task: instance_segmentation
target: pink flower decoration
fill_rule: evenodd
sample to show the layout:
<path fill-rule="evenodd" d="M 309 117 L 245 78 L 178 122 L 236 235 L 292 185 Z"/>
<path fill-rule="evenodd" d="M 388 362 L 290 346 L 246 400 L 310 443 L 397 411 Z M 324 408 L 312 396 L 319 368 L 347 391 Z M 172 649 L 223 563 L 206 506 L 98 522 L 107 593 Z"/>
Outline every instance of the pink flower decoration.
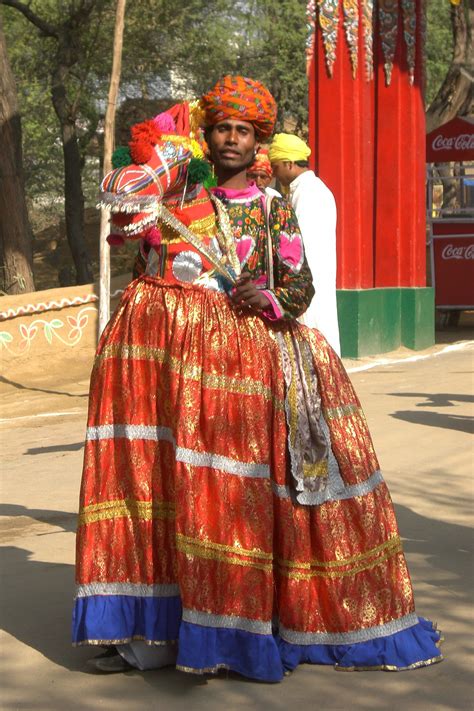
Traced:
<path fill-rule="evenodd" d="M 157 227 L 152 227 L 148 232 L 145 237 L 145 239 L 149 246 L 153 248 L 158 248 L 161 244 L 162 236 L 160 231 Z"/>
<path fill-rule="evenodd" d="M 107 238 L 106 239 L 109 245 L 112 246 L 122 246 L 125 242 L 125 240 L 121 235 L 117 234 L 109 234 Z"/>
<path fill-rule="evenodd" d="M 176 130 L 176 126 L 174 121 L 171 115 L 167 112 L 163 112 L 155 116 L 153 120 L 157 127 L 161 132 L 165 134 L 170 133 L 174 133 Z"/>

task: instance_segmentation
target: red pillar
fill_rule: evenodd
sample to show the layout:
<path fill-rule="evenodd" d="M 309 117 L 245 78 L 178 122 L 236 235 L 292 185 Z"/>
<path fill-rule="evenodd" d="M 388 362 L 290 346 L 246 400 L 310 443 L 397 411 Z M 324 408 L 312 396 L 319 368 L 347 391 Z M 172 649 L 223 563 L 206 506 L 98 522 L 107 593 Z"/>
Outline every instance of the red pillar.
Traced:
<path fill-rule="evenodd" d="M 359 75 L 353 80 L 348 52 L 344 42 L 343 31 L 340 23 L 338 33 L 338 56 L 335 64 L 333 78 L 329 77 L 326 67 L 321 33 L 317 31 L 315 51 L 310 79 L 310 135 L 313 163 L 317 173 L 335 195 L 338 211 L 337 239 L 338 251 L 338 287 L 346 289 L 357 288 L 373 287 L 373 226 L 374 192 L 372 188 L 374 177 L 374 98 L 373 87 L 363 77 L 363 52 L 359 51 Z"/>
<path fill-rule="evenodd" d="M 359 0 L 358 68 L 354 77 L 343 25 L 343 0 L 339 0 L 339 20 L 332 76 L 328 72 L 321 28 L 317 17 L 313 58 L 310 69 L 309 124 L 313 166 L 335 196 L 338 212 L 337 242 L 338 256 L 338 308 L 342 355 L 355 356 L 393 350 L 402 344 L 417 349 L 432 345 L 434 338 L 434 303 L 432 290 L 426 288 L 425 225 L 425 127 L 422 91 L 423 5 L 424 1 L 374 0 L 372 31 L 374 64 L 373 79 L 367 78 L 366 68 L 367 52 L 363 37 L 363 9 L 369 8 L 366 0 Z M 321 26 L 334 30 L 334 0 L 318 0 L 316 4 L 322 19 Z M 390 83 L 384 72 L 391 38 L 396 37 Z M 410 81 L 410 46 L 416 48 Z M 330 44 L 335 34 L 328 34 L 326 39 Z M 384 17 L 384 24 L 379 26 L 378 17 Z M 416 36 L 412 37 L 415 20 Z"/>
<path fill-rule="evenodd" d="M 385 85 L 382 49 L 378 41 L 376 74 L 374 83 L 376 112 L 375 119 L 376 140 L 375 163 L 375 221 L 374 248 L 375 276 L 373 285 L 377 287 L 402 286 L 426 286 L 425 211 L 425 122 L 422 92 L 421 40 L 417 42 L 418 53 L 414 84 L 410 85 L 403 35 L 401 16 L 399 20 L 398 38 L 390 87 Z"/>
<path fill-rule="evenodd" d="M 359 59 L 357 77 L 353 77 L 341 19 L 338 29 L 337 54 L 332 77 L 327 72 L 321 31 L 317 27 L 314 57 L 310 71 L 310 140 L 317 172 L 335 194 L 338 208 L 338 287 L 344 289 L 367 288 L 379 286 L 425 286 L 425 256 L 424 213 L 425 129 L 422 90 L 422 42 L 419 28 L 417 34 L 417 53 L 414 85 L 409 82 L 401 14 L 391 84 L 386 86 L 382 51 L 377 22 L 374 22 L 374 80 L 367 80 L 364 71 L 364 49 L 359 38 Z M 421 26 L 421 3 L 417 0 L 417 28 Z"/>

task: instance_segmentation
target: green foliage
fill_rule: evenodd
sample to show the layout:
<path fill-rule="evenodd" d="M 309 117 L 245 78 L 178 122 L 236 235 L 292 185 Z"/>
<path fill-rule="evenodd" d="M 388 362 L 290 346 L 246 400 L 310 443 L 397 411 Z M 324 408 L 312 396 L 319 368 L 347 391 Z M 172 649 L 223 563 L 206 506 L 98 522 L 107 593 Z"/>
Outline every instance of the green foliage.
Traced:
<path fill-rule="evenodd" d="M 45 36 L 17 10 L 7 7 L 1 7 L 10 60 L 16 80 L 22 121 L 24 162 L 27 197 L 38 206 L 57 213 L 63 211 L 64 169 L 60 125 L 51 102 L 51 79 L 55 64 L 57 46 L 54 38 Z M 107 96 L 108 76 L 112 46 L 111 34 L 113 26 L 113 2 L 97 0 L 95 10 L 92 14 L 85 33 L 71 37 L 71 46 L 78 50 L 80 57 L 78 64 L 69 71 L 65 82 L 70 104 L 70 113 L 75 118 L 84 168 L 86 198 L 96 194 L 97 190 L 87 179 L 88 175 L 96 184 L 99 177 L 97 159 L 91 158 L 86 165 L 86 157 L 90 151 L 90 142 L 96 133 L 103 109 L 99 101 Z M 63 23 L 78 5 L 74 0 L 33 0 L 27 5 L 42 19 L 54 25 Z"/>
<path fill-rule="evenodd" d="M 130 0 L 127 4 L 122 69 L 120 102 L 131 115 L 136 108 L 135 103 L 152 106 L 202 95 L 225 73 L 242 73 L 264 82 L 279 102 L 278 129 L 282 128 L 284 119 L 292 116 L 299 129 L 307 123 L 307 84 L 305 72 L 305 0 L 246 0 L 239 2 L 235 0 Z M 54 39 L 46 37 L 16 9 L 2 5 L 1 11 L 13 70 L 16 79 L 22 118 L 26 187 L 29 201 L 57 213 L 63 210 L 64 172 L 60 126 L 51 102 L 51 79 L 55 64 L 57 45 Z M 94 204 L 100 175 L 100 157 L 102 150 L 102 123 L 105 112 L 111 63 L 115 5 L 114 0 L 96 0 L 89 22 L 82 33 L 71 35 L 71 51 L 78 50 L 79 60 L 65 78 L 71 113 L 75 119 L 83 162 L 83 184 L 87 204 Z M 65 23 L 81 5 L 77 0 L 30 0 L 29 7 L 44 20 L 54 25 Z M 128 140 L 128 136 L 118 135 L 119 143 Z"/>
<path fill-rule="evenodd" d="M 308 84 L 306 76 L 306 68 L 305 45 L 307 36 L 306 15 L 306 0 L 283 0 L 277 3 L 272 0 L 254 0 L 246 4 L 245 26 L 241 36 L 238 65 L 244 73 L 264 82 L 278 102 L 278 115 L 277 130 L 282 130 L 284 119 L 294 119 L 296 130 L 301 130 L 307 122 L 308 110 Z"/>
<path fill-rule="evenodd" d="M 450 18 L 450 3 L 446 0 L 430 0 L 427 4 L 427 30 L 426 53 L 426 90 L 425 102 L 428 107 L 445 79 L 453 55 L 453 36 Z"/>
<path fill-rule="evenodd" d="M 23 156 L 27 194 L 29 198 L 45 193 L 61 197 L 63 186 L 62 150 L 58 134 L 58 125 L 51 102 L 49 86 L 50 63 L 54 49 L 53 41 L 42 38 L 17 11 L 4 9 L 2 13 L 10 61 L 17 85 L 18 99 L 22 116 Z M 41 56 L 43 61 L 38 61 Z"/>

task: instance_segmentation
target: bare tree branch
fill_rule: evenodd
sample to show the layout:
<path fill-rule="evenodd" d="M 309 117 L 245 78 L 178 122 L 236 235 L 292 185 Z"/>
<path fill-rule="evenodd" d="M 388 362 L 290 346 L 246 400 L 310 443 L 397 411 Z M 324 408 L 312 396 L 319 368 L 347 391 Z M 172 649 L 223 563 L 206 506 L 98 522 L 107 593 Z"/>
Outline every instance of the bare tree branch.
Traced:
<path fill-rule="evenodd" d="M 428 133 L 458 115 L 462 115 L 468 112 L 473 98 L 473 55 L 472 34 L 473 12 L 471 8 L 467 7 L 465 1 L 460 4 L 451 8 L 451 17 L 454 45 L 452 61 L 445 78 L 439 90 L 426 113 L 426 129 Z"/>
<path fill-rule="evenodd" d="M 59 32 L 58 27 L 46 21 L 30 9 L 30 7 L 19 0 L 0 0 L 0 3 L 18 10 L 34 25 L 40 30 L 43 35 L 58 38 Z"/>

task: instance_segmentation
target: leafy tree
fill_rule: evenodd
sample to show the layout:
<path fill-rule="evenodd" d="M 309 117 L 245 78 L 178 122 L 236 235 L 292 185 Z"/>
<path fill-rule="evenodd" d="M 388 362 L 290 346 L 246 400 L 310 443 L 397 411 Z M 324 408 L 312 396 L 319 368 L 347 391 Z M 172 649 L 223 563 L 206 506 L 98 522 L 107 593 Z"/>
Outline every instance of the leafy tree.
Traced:
<path fill-rule="evenodd" d="M 71 0 L 67 3 L 48 0 L 26 4 L 20 0 L 0 0 L 3 4 L 19 12 L 31 24 L 30 33 L 32 37 L 37 30 L 42 38 L 41 49 L 41 60 L 47 67 L 51 100 L 59 125 L 59 134 L 64 160 L 64 200 L 67 237 L 74 261 L 78 283 L 86 283 L 92 280 L 92 272 L 84 238 L 82 171 L 83 163 L 79 141 L 87 141 L 91 117 L 94 113 L 94 107 L 84 89 L 87 83 L 103 26 L 101 19 L 108 4 L 107 0 Z M 79 125 L 81 118 L 85 130 L 81 133 Z M 35 64 L 38 65 L 40 58 L 37 54 Z"/>
<path fill-rule="evenodd" d="M 425 98 L 426 106 L 430 105 L 444 79 L 452 57 L 453 37 L 450 19 L 450 0 L 431 0 L 427 4 L 427 33 L 425 49 L 426 73 L 426 83 Z"/>
<path fill-rule="evenodd" d="M 428 69 L 431 82 L 427 99 L 431 99 L 426 115 L 428 133 L 458 115 L 463 115 L 472 110 L 473 94 L 474 48 L 473 35 L 474 7 L 469 0 L 463 0 L 457 5 L 450 4 L 445 0 L 445 6 L 449 7 L 449 23 L 441 25 L 446 8 L 437 8 L 441 14 L 439 18 L 436 13 L 435 1 L 430 9 L 431 13 L 427 20 L 432 23 L 428 25 Z M 450 27 L 451 37 L 449 41 L 446 36 L 446 26 Z M 433 78 L 441 79 L 441 83 L 436 86 Z M 446 47 L 449 47 L 449 58 L 447 62 L 447 54 Z M 435 0 L 439 4 L 441 0 Z"/>
<path fill-rule="evenodd" d="M 66 232 L 76 268 L 78 282 L 90 281 L 92 274 L 83 236 L 83 200 L 95 201 L 102 150 L 102 129 L 110 70 L 115 0 L 0 0 L 9 47 L 10 60 L 17 80 L 20 109 L 23 117 L 26 188 L 29 199 L 53 212 L 64 209 L 66 216 Z M 307 113 L 307 89 L 305 73 L 305 0 L 282 0 L 277 5 L 269 1 L 195 0 L 136 0 L 128 4 L 126 16 L 120 98 L 123 107 L 118 116 L 120 143 L 128 138 L 122 127 L 142 118 L 142 108 L 160 105 L 158 110 L 181 98 L 201 95 L 224 73 L 243 73 L 264 81 L 280 103 L 279 129 L 287 116 L 293 116 L 300 127 L 305 125 Z"/>
<path fill-rule="evenodd" d="M 21 124 L 17 100 L 15 83 L 8 59 L 4 35 L 0 17 L 0 238 L 0 252 L 2 263 L 0 275 L 0 288 L 2 293 L 16 294 L 25 291 L 33 291 L 31 229 L 29 223 L 24 190 L 21 132 Z"/>
<path fill-rule="evenodd" d="M 306 74 L 306 63 L 305 48 L 307 35 L 306 16 L 306 0 L 286 0 L 276 3 L 271 0 L 253 0 L 246 4 L 236 67 L 240 67 L 243 72 L 265 83 L 276 99 L 278 106 L 277 130 L 283 130 L 285 119 L 294 119 L 297 130 L 301 131 L 307 122 L 308 112 L 308 84 Z"/>

